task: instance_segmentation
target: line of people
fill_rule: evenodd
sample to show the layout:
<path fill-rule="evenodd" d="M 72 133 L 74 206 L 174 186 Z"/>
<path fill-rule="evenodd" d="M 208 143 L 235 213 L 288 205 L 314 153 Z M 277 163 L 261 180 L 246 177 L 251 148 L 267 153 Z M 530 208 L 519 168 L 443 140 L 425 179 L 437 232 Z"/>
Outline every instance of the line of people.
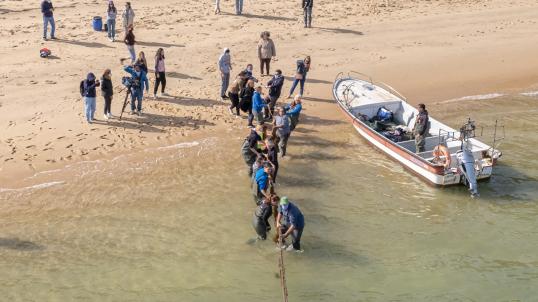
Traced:
<path fill-rule="evenodd" d="M 280 248 L 285 248 L 290 251 L 301 251 L 301 238 L 304 227 L 304 217 L 297 205 L 289 201 L 287 197 L 279 197 L 275 191 L 275 185 L 279 169 L 279 159 L 286 156 L 288 139 L 299 122 L 302 105 L 301 95 L 296 95 L 290 104 L 277 106 L 277 102 L 284 83 L 284 78 L 280 70 L 276 70 L 276 74 L 267 82 L 268 93 L 265 97 L 263 92 L 264 88 L 252 74 L 252 67 L 250 63 L 245 71 L 241 71 L 230 87 L 229 96 L 232 103 L 229 113 L 239 115 L 239 110 L 249 111 L 248 123 L 251 128 L 250 133 L 245 139 L 241 148 L 242 156 L 247 166 L 256 205 L 253 221 L 254 228 L 260 240 L 265 240 L 271 228 L 269 219 L 273 217 L 276 230 L 274 241 L 278 243 L 281 235 L 283 244 Z M 291 243 L 287 246 L 285 240 L 291 236 Z M 232 112 L 234 108 L 237 113 Z"/>

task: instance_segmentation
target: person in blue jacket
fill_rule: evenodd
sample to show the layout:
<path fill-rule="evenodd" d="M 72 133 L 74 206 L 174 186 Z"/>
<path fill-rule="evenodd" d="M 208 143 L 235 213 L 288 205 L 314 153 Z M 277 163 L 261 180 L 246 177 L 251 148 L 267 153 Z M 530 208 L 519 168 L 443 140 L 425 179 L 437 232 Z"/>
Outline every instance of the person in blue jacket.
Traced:
<path fill-rule="evenodd" d="M 43 0 L 41 3 L 41 11 L 43 15 L 44 30 L 43 35 L 43 39 L 47 41 L 47 33 L 48 25 L 50 22 L 51 28 L 50 36 L 53 40 L 57 38 L 55 38 L 55 21 L 53 15 L 54 8 L 52 4 L 51 0 Z"/>
<path fill-rule="evenodd" d="M 263 167 L 258 169 L 255 173 L 253 187 L 253 191 L 254 199 L 257 205 L 258 205 L 262 202 L 263 198 L 270 198 L 270 187 L 272 183 L 272 179 L 271 174 L 272 176 L 273 170 L 271 163 L 265 163 Z"/>
<path fill-rule="evenodd" d="M 286 114 L 290 119 L 290 131 L 293 131 L 297 125 L 299 121 L 300 112 L 302 111 L 302 101 L 300 95 L 296 95 L 293 102 L 285 107 Z"/>
<path fill-rule="evenodd" d="M 258 125 L 263 124 L 264 120 L 263 116 L 264 114 L 264 110 L 267 106 L 262 96 L 262 87 L 261 85 L 257 85 L 254 92 L 252 100 L 252 114 L 249 115 L 248 121 L 249 125 L 253 125 L 252 124 L 253 119 L 255 119 Z"/>
<path fill-rule="evenodd" d="M 146 73 L 142 70 L 140 65 L 135 64 L 134 67 L 130 66 L 125 66 L 124 71 L 130 74 L 132 78 L 131 93 L 131 114 L 134 114 L 136 109 L 136 113 L 140 116 L 141 115 L 143 94 L 144 89 L 149 93 L 149 82 Z M 137 102 L 135 105 L 135 100 Z"/>
<path fill-rule="evenodd" d="M 280 231 L 282 238 L 282 243 L 290 234 L 292 238 L 292 244 L 287 247 L 287 251 L 301 251 L 301 247 L 300 243 L 305 224 L 304 217 L 302 213 L 298 207 L 294 204 L 290 202 L 287 197 L 284 196 L 280 198 L 278 213 L 276 221 L 276 229 Z M 282 219 L 284 220 L 282 224 Z"/>

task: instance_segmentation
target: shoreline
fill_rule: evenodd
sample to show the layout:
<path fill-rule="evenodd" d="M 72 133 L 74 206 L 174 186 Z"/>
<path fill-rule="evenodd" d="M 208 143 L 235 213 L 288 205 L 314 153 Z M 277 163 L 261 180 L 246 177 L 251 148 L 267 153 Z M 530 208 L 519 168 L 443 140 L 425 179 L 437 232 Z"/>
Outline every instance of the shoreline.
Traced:
<path fill-rule="evenodd" d="M 317 6 L 315 12 L 313 29 L 289 31 L 289 26 L 297 26 L 297 9 L 286 6 L 292 1 L 276 4 L 282 16 L 263 19 L 275 15 L 275 7 L 264 3 L 244 17 L 229 15 L 211 15 L 212 4 L 190 1 L 184 6 L 197 10 L 193 12 L 162 13 L 178 5 L 175 0 L 165 0 L 156 5 L 144 0 L 137 4 L 139 25 L 135 31 L 140 43 L 136 51 L 144 50 L 150 59 L 157 47 L 165 48 L 169 75 L 168 92 L 172 97 L 144 101 L 145 115 L 141 118 L 125 115 L 122 123 L 115 120 L 90 126 L 82 122 L 82 104 L 76 90 L 79 81 L 91 69 L 100 78 L 100 71 L 107 67 L 113 69 L 113 79 L 116 86 L 123 73 L 117 61 L 128 53 L 122 43 L 109 43 L 104 34 L 80 27 L 81 16 L 95 14 L 102 6 L 90 5 L 82 8 L 73 6 L 66 0 L 57 0 L 60 41 L 44 43 L 36 38 L 35 30 L 42 27 L 30 6 L 21 10 L 9 10 L 18 3 L 7 1 L 7 12 L 0 14 L 0 24 L 7 29 L 0 37 L 6 41 L 0 48 L 0 53 L 11 58 L 0 75 L 4 83 L 0 91 L 0 158 L 0 188 L 24 186 L 23 179 L 40 172 L 59 169 L 79 162 L 113 158 L 123 153 L 135 153 L 147 148 L 167 146 L 209 136 L 247 136 L 246 121 L 229 116 L 225 107 L 229 102 L 215 101 L 219 79 L 216 70 L 216 61 L 222 48 L 231 46 L 234 74 L 248 63 L 254 63 L 257 75 L 257 61 L 254 50 L 259 32 L 271 28 L 277 48 L 278 59 L 272 63 L 272 69 L 281 68 L 286 76 L 292 76 L 293 61 L 306 53 L 313 56 L 313 68 L 307 80 L 305 108 L 311 116 L 327 116 L 334 120 L 341 118 L 332 102 L 331 87 L 334 76 L 341 71 L 355 70 L 368 74 L 400 91 L 412 105 L 421 102 L 430 106 L 463 98 L 497 93 L 513 95 L 538 92 L 538 66 L 532 46 L 538 42 L 538 37 L 534 33 L 538 4 L 531 1 L 521 1 L 513 5 L 496 0 L 482 5 L 469 0 L 454 4 L 446 2 L 432 3 L 428 1 L 410 4 L 399 1 L 388 7 L 360 4 L 345 8 L 329 3 Z M 56 59 L 44 60 L 35 55 L 38 45 L 50 46 Z M 113 113 L 118 112 L 122 97 L 116 94 L 112 107 Z M 96 116 L 101 119 L 102 98 L 98 96 Z M 291 83 L 288 79 L 283 89 L 288 89 Z M 226 4 L 222 9 L 226 11 L 231 8 Z M 150 78 L 150 91 L 154 85 Z M 431 26 L 423 28 L 426 21 Z"/>

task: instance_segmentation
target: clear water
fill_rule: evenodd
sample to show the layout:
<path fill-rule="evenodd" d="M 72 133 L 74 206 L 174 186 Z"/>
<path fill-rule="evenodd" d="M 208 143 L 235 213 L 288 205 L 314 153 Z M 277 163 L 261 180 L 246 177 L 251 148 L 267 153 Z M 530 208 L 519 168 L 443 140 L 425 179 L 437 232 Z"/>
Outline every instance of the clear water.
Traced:
<path fill-rule="evenodd" d="M 478 122 L 499 119 L 506 127 L 507 138 L 501 146 L 504 156 L 491 181 L 480 183 L 481 199 L 471 199 L 464 188 L 439 189 L 428 186 L 367 144 L 329 103 L 324 105 L 332 109 L 319 118 L 305 114 L 301 126 L 290 140 L 289 159 L 281 161 L 278 191 L 298 204 L 307 217 L 303 242 L 304 254 L 286 254 L 286 266 L 290 301 L 533 301 L 538 295 L 538 221 L 538 168 L 537 101 L 532 97 L 449 103 L 433 106 L 429 113 L 455 127 L 470 113 Z M 90 162 L 72 166 L 64 171 L 38 175 L 39 181 L 51 183 L 51 187 L 0 192 L 0 292 L 4 301 L 277 301 L 281 299 L 277 255 L 271 242 L 248 243 L 255 235 L 250 223 L 254 207 L 239 150 L 242 134 L 227 135 L 165 149 L 155 149 L 105 162 Z"/>

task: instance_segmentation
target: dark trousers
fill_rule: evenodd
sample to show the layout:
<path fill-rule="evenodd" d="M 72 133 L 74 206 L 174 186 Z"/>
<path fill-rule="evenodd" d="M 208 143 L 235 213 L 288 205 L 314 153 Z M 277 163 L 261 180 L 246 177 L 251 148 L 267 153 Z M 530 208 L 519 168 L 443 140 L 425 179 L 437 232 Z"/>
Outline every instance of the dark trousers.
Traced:
<path fill-rule="evenodd" d="M 273 162 L 274 167 L 274 171 L 272 176 L 273 180 L 273 182 L 276 182 L 277 173 L 278 173 L 279 166 L 278 162 L 274 163 Z"/>
<path fill-rule="evenodd" d="M 240 108 L 239 104 L 240 100 L 239 101 L 239 96 L 237 93 L 233 93 L 229 92 L 228 95 L 231 101 L 231 104 L 229 108 L 233 110 L 235 107 L 236 111 L 236 113 L 239 117 L 240 113 Z"/>
<path fill-rule="evenodd" d="M 260 68 L 262 76 L 264 73 L 264 65 L 265 65 L 267 73 L 268 76 L 270 72 L 270 66 L 271 58 L 264 59 L 260 58 Z"/>
<path fill-rule="evenodd" d="M 292 239 L 292 244 L 294 249 L 297 250 L 301 250 L 301 246 L 300 243 L 303 231 L 303 228 L 299 229 L 294 229 L 290 235 L 291 235 Z M 288 226 L 282 226 L 282 227 L 281 231 L 283 235 L 288 229 Z"/>
<path fill-rule="evenodd" d="M 304 10 L 304 23 L 305 27 L 311 27 L 312 19 L 312 7 L 305 7 Z"/>
<path fill-rule="evenodd" d="M 105 96 L 104 99 L 104 113 L 105 115 L 111 113 L 111 106 L 112 96 Z"/>
<path fill-rule="evenodd" d="M 162 84 L 161 89 L 161 93 L 164 93 L 166 84 L 166 77 L 165 72 L 156 72 L 156 76 L 154 88 L 154 94 L 156 94 L 158 90 L 159 84 Z"/>

